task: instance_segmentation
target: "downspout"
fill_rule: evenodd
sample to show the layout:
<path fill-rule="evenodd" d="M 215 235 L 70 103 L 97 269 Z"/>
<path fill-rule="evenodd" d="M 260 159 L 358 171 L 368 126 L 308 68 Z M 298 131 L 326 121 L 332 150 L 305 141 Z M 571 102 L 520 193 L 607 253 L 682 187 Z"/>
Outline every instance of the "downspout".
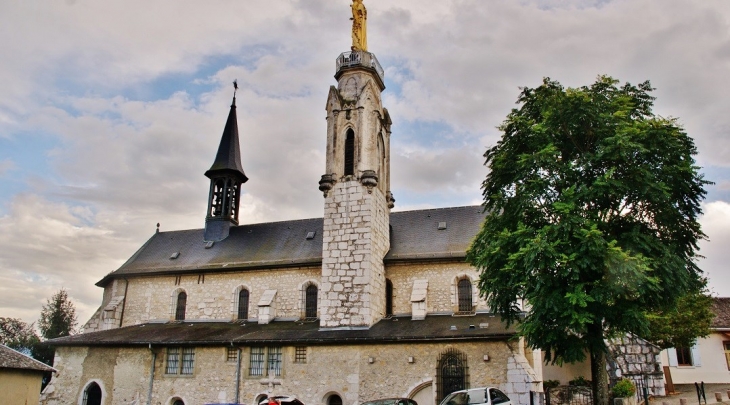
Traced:
<path fill-rule="evenodd" d="M 241 375 L 240 369 L 241 371 L 241 357 L 242 351 L 240 347 L 238 349 L 237 367 L 236 372 L 236 381 L 235 400 L 235 404 L 239 405 L 240 383 L 240 379 Z"/>
<path fill-rule="evenodd" d="M 122 303 L 122 311 L 120 317 L 119 326 L 121 329 L 123 322 L 122 324 L 126 305 L 127 296 L 128 288 L 128 283 L 129 285 L 128 279 L 125 278 L 125 288 L 124 299 Z"/>
<path fill-rule="evenodd" d="M 152 359 L 150 369 L 150 376 L 148 393 L 147 402 L 148 405 L 152 405 L 152 394 L 154 377 L 156 357 L 156 352 L 152 350 L 152 347 L 150 342 L 149 347 L 149 349 L 152 355 Z"/>

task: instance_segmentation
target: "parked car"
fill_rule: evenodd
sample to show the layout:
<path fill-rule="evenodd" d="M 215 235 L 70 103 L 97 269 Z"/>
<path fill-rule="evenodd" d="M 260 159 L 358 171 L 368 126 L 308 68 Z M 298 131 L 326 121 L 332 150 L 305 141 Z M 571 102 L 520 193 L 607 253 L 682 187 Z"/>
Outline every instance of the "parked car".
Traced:
<path fill-rule="evenodd" d="M 481 387 L 483 388 L 478 388 L 456 391 L 446 396 L 440 404 L 441 405 L 511 405 L 511 401 L 508 396 L 496 388 L 488 387 Z"/>
<path fill-rule="evenodd" d="M 418 405 L 416 401 L 412 399 L 408 398 L 383 398 L 385 399 L 380 399 L 361 403 L 360 405 Z"/>
<path fill-rule="evenodd" d="M 265 398 L 260 401 L 258 405 L 268 405 L 271 398 L 275 400 L 281 405 L 305 405 L 299 400 L 293 396 L 285 396 L 279 395 L 281 396 L 274 396 Z"/>

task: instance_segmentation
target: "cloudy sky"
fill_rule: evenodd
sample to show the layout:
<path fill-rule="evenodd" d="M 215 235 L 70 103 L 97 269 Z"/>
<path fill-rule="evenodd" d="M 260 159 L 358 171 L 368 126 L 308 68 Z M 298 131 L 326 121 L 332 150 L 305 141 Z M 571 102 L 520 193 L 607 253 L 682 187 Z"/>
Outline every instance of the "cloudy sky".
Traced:
<path fill-rule="evenodd" d="M 204 222 L 208 183 L 203 174 L 213 161 L 232 95 L 232 80 L 239 79 L 238 115 L 244 169 L 250 180 L 244 187 L 241 220 L 246 223 L 322 216 L 323 200 L 317 182 L 324 171 L 325 103 L 329 86 L 334 84 L 335 57 L 350 47 L 350 0 L 302 0 L 172 1 L 110 0 L 22 1 L 0 0 L 0 217 L 0 315 L 35 321 L 45 300 L 62 287 L 70 292 L 82 325 L 100 304 L 102 290 L 93 284 L 118 267 L 153 233 L 158 222 L 163 230 L 201 228 Z M 726 0 L 510 0 L 367 0 L 369 49 L 376 54 L 386 72 L 384 103 L 393 117 L 392 184 L 398 210 L 481 203 L 479 184 L 486 174 L 481 154 L 500 137 L 496 128 L 514 105 L 521 86 L 538 86 L 545 75 L 568 86 L 591 84 L 602 73 L 634 84 L 648 79 L 656 89 L 655 113 L 677 118 L 698 144 L 698 164 L 712 182 L 701 221 L 710 241 L 702 244 L 702 266 L 716 295 L 730 296 L 730 248 L 730 71 L 730 3 Z"/>

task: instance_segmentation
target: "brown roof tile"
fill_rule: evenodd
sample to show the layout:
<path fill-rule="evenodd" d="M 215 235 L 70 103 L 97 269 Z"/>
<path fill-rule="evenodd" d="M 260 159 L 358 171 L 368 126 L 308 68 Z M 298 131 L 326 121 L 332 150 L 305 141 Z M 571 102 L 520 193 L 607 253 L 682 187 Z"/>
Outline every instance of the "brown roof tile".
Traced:
<path fill-rule="evenodd" d="M 49 371 L 57 371 L 49 366 L 30 357 L 8 347 L 4 345 L 0 345 L 0 368 L 21 369 L 26 370 Z"/>
<path fill-rule="evenodd" d="M 713 299 L 711 309 L 715 316 L 712 323 L 712 328 L 730 328 L 730 297 L 717 297 Z"/>

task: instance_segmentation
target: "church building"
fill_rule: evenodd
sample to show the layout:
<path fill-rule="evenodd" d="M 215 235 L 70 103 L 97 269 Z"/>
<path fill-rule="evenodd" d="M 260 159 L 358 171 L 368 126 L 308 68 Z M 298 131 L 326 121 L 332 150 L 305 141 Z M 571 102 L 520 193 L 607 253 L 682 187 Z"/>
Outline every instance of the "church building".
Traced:
<path fill-rule="evenodd" d="M 327 131 L 326 167 L 318 185 L 323 194 L 323 217 L 249 225 L 239 210 L 240 196 L 248 179 L 241 162 L 235 92 L 215 160 L 205 174 L 209 178 L 208 201 L 204 229 L 156 232 L 122 266 L 96 283 L 104 290 L 101 305 L 80 334 L 51 341 L 56 349 L 54 368 L 58 371 L 42 395 L 41 404 L 136 404 L 187 405 L 235 403 L 254 405 L 271 395 L 295 396 L 307 405 L 354 405 L 377 398 L 408 397 L 423 405 L 435 405 L 451 391 L 493 385 L 508 394 L 514 404 L 530 404 L 529 391 L 541 391 L 540 353 L 525 349 L 519 338 L 492 313 L 477 291 L 478 272 L 465 261 L 465 253 L 485 217 L 479 205 L 391 213 L 396 201 L 390 188 L 391 118 L 382 101 L 385 74 L 375 55 L 367 51 L 365 10 L 361 0 L 353 0 L 353 47 L 336 58 L 335 85 L 330 88 L 326 104 Z"/>

